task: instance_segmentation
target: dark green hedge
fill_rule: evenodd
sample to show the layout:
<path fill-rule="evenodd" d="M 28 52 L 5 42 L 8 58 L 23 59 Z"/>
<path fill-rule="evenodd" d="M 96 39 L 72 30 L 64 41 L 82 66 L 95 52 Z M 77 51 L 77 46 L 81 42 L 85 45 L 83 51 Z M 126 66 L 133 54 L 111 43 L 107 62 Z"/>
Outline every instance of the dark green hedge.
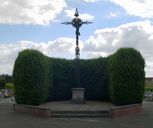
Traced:
<path fill-rule="evenodd" d="M 139 52 L 132 48 L 123 48 L 121 49 L 120 49 L 112 56 L 110 68 L 110 94 L 112 102 L 117 105 L 123 105 L 137 103 L 141 103 L 143 99 L 144 87 L 145 76 L 144 69 L 144 60 Z"/>
<path fill-rule="evenodd" d="M 107 91 L 108 89 L 108 76 L 107 63 L 107 59 L 105 58 L 98 58 L 100 59 L 84 60 L 80 60 L 80 87 L 84 87 L 85 89 L 85 98 L 89 100 L 108 100 L 109 98 Z M 53 87 L 52 87 L 50 95 L 49 100 L 70 100 L 71 98 L 71 88 L 73 88 L 77 86 L 76 83 L 76 70 L 75 60 L 57 59 L 52 59 L 53 63 L 53 70 L 54 68 L 53 75 Z"/>
<path fill-rule="evenodd" d="M 43 102 L 46 101 L 49 95 L 49 87 L 52 86 L 52 78 L 49 72 L 48 71 L 49 68 L 52 67 L 50 63 L 49 64 L 49 59 L 39 52 L 34 50 L 25 50 L 21 52 L 20 52 L 18 57 L 16 60 L 14 68 L 13 75 L 14 81 L 13 81 L 15 88 L 15 98 L 17 103 L 22 104 L 27 104 L 38 105 Z M 48 77 L 49 75 L 50 77 L 50 78 Z"/>
<path fill-rule="evenodd" d="M 81 82 L 80 80 L 81 87 L 84 87 L 86 89 L 85 94 L 86 99 L 91 100 L 107 100 L 109 99 L 108 92 L 108 60 L 107 58 L 96 58 L 98 59 L 81 60 L 80 64 L 81 70 L 80 69 L 80 74 Z"/>
<path fill-rule="evenodd" d="M 61 59 L 51 58 L 51 60 L 53 64 L 52 67 L 53 65 L 53 73 L 52 71 L 53 77 L 53 87 L 51 89 L 50 95 L 48 100 L 52 101 L 53 100 L 67 100 L 71 98 L 71 87 L 72 89 L 75 85 L 74 77 L 75 73 L 74 75 L 74 70 L 73 61 L 71 60 Z"/>
<path fill-rule="evenodd" d="M 89 100 L 107 100 L 111 99 L 114 103 L 118 105 L 135 103 L 139 103 L 142 101 L 144 77 L 144 61 L 139 52 L 133 49 L 121 49 L 116 53 L 106 58 L 101 58 L 85 60 L 80 60 L 80 86 L 85 88 L 85 98 Z M 54 58 L 49 58 L 45 56 L 39 52 L 34 50 L 25 50 L 20 52 L 18 57 L 15 63 L 13 75 L 14 80 L 15 92 L 15 96 L 17 103 L 22 104 L 30 104 L 37 105 L 47 100 L 51 101 L 56 100 L 71 100 L 71 88 L 76 87 L 76 69 L 75 71 L 76 65 L 75 60 L 70 60 Z"/>

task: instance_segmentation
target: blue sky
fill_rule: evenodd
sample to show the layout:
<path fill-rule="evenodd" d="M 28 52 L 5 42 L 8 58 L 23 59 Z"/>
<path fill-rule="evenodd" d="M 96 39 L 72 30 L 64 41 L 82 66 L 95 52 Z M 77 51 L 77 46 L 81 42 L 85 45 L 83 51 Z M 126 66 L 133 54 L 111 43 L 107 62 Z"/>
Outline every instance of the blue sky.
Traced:
<path fill-rule="evenodd" d="M 133 47 L 140 51 L 146 61 L 146 76 L 153 76 L 153 32 L 153 0 L 125 0 L 127 1 L 119 0 L 32 0 L 23 0 L 25 1 L 17 0 L 0 0 L 0 68 L 0 74 L 5 73 L 12 74 L 14 62 L 19 52 L 24 49 L 31 48 L 36 49 L 42 52 L 48 56 L 55 57 L 68 58 L 74 58 L 75 38 L 75 30 L 72 26 L 68 25 L 63 25 L 60 23 L 66 21 L 70 21 L 73 17 L 76 7 L 77 7 L 81 18 L 85 21 L 87 20 L 93 22 L 93 24 L 87 25 L 83 25 L 80 30 L 81 34 L 80 38 L 81 58 L 93 58 L 101 56 L 107 56 L 114 53 L 118 48 L 123 47 Z"/>
<path fill-rule="evenodd" d="M 1 38 L 0 37 L 0 42 L 10 43 L 11 42 L 16 42 L 22 40 L 29 40 L 38 42 L 45 41 L 55 40 L 60 37 L 69 37 L 73 38 L 74 36 L 74 30 L 72 27 L 68 26 L 67 27 L 59 23 L 65 21 L 70 21 L 71 19 L 72 18 L 66 16 L 66 13 L 62 12 L 54 19 L 58 21 L 50 21 L 50 23 L 45 25 L 39 24 L 11 24 L 0 24 L 0 28 L 1 28 L 0 32 Z M 80 0 L 77 1 L 73 0 L 66 0 L 68 8 L 65 10 L 69 9 L 73 9 L 73 11 L 77 7 L 79 11 L 79 13 L 86 13 L 90 15 L 94 16 L 94 18 L 90 20 L 94 23 L 90 26 L 86 26 L 86 25 L 81 28 L 81 32 L 82 34 L 81 39 L 84 40 L 88 39 L 89 36 L 93 34 L 93 33 L 96 29 L 100 29 L 108 27 L 112 27 L 127 23 L 136 21 L 141 20 L 139 17 L 133 16 L 128 16 L 123 8 L 119 7 L 119 6 L 114 4 L 109 1 L 102 1 L 102 0 L 98 2 L 84 2 Z M 118 15 L 115 17 L 111 17 L 111 13 Z"/>

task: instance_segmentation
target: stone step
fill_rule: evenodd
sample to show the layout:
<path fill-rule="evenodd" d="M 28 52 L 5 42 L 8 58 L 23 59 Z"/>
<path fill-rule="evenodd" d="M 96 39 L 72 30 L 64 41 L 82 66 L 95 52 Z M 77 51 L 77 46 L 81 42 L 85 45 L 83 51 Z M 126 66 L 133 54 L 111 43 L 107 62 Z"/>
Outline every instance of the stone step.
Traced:
<path fill-rule="evenodd" d="M 86 111 L 88 110 L 84 111 L 74 111 L 70 110 L 72 111 L 68 110 L 70 111 L 66 110 L 65 111 L 61 110 L 63 111 L 57 110 L 52 111 L 50 113 L 50 117 L 55 118 L 110 118 L 110 112 L 108 110 L 94 111 Z"/>
<path fill-rule="evenodd" d="M 110 118 L 111 117 L 110 114 L 51 114 L 50 117 L 53 118 Z"/>
<path fill-rule="evenodd" d="M 80 110 L 75 111 L 77 110 L 73 111 L 75 110 L 54 110 L 49 113 L 54 114 L 109 114 L 110 113 L 109 110 L 91 110 L 93 111 L 89 110 L 84 110 L 86 111 Z"/>

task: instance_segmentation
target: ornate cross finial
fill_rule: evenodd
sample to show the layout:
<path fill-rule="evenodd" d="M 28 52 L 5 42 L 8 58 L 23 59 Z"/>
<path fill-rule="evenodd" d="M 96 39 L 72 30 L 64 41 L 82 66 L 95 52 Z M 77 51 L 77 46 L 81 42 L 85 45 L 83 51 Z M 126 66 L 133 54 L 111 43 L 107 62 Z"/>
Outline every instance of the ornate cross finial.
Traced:
<path fill-rule="evenodd" d="M 72 20 L 71 22 L 63 22 L 62 24 L 68 25 L 72 25 L 76 30 L 75 32 L 76 36 L 76 45 L 75 52 L 76 58 L 79 58 L 80 53 L 78 52 L 80 51 L 79 48 L 79 38 L 80 34 L 79 30 L 82 25 L 85 24 L 90 24 L 93 22 L 87 21 L 82 21 L 79 17 L 79 13 L 77 7 L 74 15 L 75 16 Z"/>
<path fill-rule="evenodd" d="M 77 7 L 74 15 L 75 17 L 79 17 L 79 14 L 77 9 Z"/>

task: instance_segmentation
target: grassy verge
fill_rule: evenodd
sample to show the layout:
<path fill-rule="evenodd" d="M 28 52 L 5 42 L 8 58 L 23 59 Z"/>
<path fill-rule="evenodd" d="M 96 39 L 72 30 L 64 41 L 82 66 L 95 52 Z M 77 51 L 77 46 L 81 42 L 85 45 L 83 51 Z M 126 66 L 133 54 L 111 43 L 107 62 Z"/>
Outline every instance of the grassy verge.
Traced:
<path fill-rule="evenodd" d="M 145 91 L 149 91 L 153 92 L 153 83 L 151 82 L 146 82 L 145 85 Z"/>

